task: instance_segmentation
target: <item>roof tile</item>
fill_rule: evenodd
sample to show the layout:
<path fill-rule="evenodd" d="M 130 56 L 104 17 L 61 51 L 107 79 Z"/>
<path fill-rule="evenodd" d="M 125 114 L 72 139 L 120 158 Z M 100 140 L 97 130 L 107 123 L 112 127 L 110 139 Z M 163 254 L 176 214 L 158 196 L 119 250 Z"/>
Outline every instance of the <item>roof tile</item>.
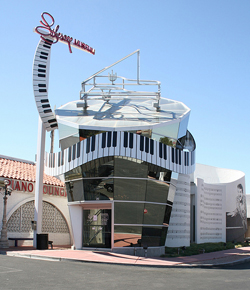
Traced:
<path fill-rule="evenodd" d="M 36 165 L 31 164 L 23 162 L 1 158 L 0 159 L 0 177 L 8 178 L 27 181 L 31 182 L 35 182 L 36 180 Z M 64 187 L 64 183 L 57 178 L 52 176 L 50 176 L 44 173 L 43 182 L 45 184 Z"/>

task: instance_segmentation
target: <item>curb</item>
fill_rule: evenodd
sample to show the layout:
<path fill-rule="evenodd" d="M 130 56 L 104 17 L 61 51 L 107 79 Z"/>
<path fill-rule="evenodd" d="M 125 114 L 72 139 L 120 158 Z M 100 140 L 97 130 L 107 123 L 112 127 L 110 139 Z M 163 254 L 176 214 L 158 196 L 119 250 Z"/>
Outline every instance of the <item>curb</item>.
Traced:
<path fill-rule="evenodd" d="M 0 251 L 0 254 L 14 257 L 27 258 L 33 259 L 59 262 L 59 261 L 63 262 L 64 261 L 86 263 L 95 263 L 111 265 L 133 266 L 140 267 L 144 267 L 165 268 L 218 268 L 232 266 L 250 262 L 250 257 L 245 258 L 230 262 L 225 262 L 213 264 L 188 264 L 182 263 L 174 265 L 157 265 L 147 264 L 121 263 L 117 262 L 99 261 L 94 261 L 81 259 L 81 260 L 77 259 L 67 258 L 58 257 L 44 256 L 28 254 L 24 254 L 16 253 L 11 254 L 11 252 Z"/>

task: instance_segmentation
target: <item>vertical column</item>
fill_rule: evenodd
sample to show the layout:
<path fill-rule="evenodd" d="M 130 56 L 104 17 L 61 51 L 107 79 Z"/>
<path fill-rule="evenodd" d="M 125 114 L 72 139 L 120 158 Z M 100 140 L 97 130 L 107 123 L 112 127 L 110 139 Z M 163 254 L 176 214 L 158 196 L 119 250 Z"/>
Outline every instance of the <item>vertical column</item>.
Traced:
<path fill-rule="evenodd" d="M 45 143 L 46 131 L 43 123 L 39 115 L 38 128 L 37 148 L 37 152 L 36 173 L 35 194 L 35 208 L 34 219 L 37 225 L 36 231 L 35 229 L 34 231 L 34 235 L 33 246 L 37 248 L 37 245 L 36 234 L 40 234 L 42 231 L 42 210 L 43 188 L 43 181 L 44 165 Z"/>
<path fill-rule="evenodd" d="M 166 242 L 166 246 L 171 247 L 175 247 L 190 246 L 190 175 L 180 174 L 179 173 L 176 189 L 172 210 L 170 220 L 167 236 Z"/>

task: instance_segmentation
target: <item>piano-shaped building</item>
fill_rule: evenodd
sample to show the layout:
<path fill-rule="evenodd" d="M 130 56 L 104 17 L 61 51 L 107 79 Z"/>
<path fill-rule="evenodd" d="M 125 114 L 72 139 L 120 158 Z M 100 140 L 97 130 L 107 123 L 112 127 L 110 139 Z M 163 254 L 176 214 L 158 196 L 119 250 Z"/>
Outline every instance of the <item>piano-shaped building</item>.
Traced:
<path fill-rule="evenodd" d="M 180 186 L 180 190 L 185 190 L 186 196 L 177 208 L 190 207 L 190 188 L 189 175 L 195 171 L 195 140 L 187 129 L 190 113 L 190 109 L 183 103 L 161 97 L 161 82 L 141 80 L 139 76 L 139 50 L 93 75 L 83 82 L 79 100 L 70 102 L 60 107 L 53 113 L 50 106 L 48 96 L 48 75 L 51 46 L 51 39 L 45 40 L 41 39 L 36 51 L 33 68 L 33 84 L 36 103 L 44 127 L 48 132 L 58 128 L 61 151 L 57 153 L 45 153 L 45 172 L 50 175 L 63 177 L 66 184 L 74 247 L 78 249 L 86 248 L 105 248 L 120 252 L 141 254 L 146 248 L 149 255 L 159 255 L 164 253 L 169 224 L 177 183 L 184 185 Z M 137 53 L 137 78 L 133 80 L 118 76 L 112 72 L 106 74 L 102 74 L 116 64 L 133 55 Z M 189 217 L 185 217 L 183 231 L 187 234 L 181 235 L 181 244 L 190 243 L 190 224 Z"/>
<path fill-rule="evenodd" d="M 195 168 L 195 142 L 187 127 L 190 113 L 190 109 L 182 103 L 161 97 L 160 82 L 156 81 L 134 80 L 119 77 L 111 71 L 108 75 L 97 73 L 83 82 L 79 100 L 70 102 L 55 110 L 55 118 L 58 126 L 61 151 L 57 153 L 46 153 L 45 160 L 45 172 L 50 175 L 57 176 L 63 176 L 66 184 L 74 245 L 75 249 L 90 248 L 105 248 L 126 253 L 132 253 L 147 250 L 149 255 L 158 255 L 164 253 L 169 223 L 178 179 L 188 178 Z M 131 90 L 131 87 L 141 88 L 146 87 L 148 91 Z"/>

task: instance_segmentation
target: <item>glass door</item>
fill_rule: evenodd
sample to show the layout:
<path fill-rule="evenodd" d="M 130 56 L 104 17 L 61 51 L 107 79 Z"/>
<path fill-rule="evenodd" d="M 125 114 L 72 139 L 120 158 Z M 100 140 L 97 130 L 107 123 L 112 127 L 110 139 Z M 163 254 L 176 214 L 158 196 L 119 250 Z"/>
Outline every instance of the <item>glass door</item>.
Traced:
<path fill-rule="evenodd" d="M 83 247 L 106 248 L 111 248 L 111 209 L 84 209 L 83 212 Z"/>

